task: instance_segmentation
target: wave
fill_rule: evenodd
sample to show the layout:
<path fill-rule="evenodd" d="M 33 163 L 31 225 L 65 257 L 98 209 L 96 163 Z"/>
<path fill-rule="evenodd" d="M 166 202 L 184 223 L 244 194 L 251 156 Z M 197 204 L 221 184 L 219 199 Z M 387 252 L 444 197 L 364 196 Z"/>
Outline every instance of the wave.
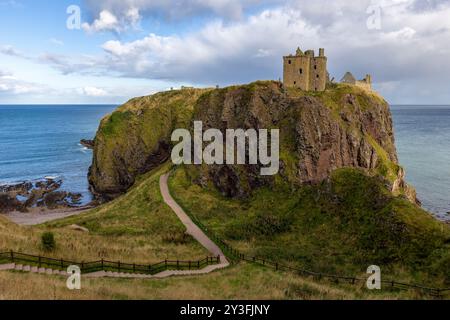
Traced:
<path fill-rule="evenodd" d="M 89 152 L 90 151 L 89 148 L 86 147 L 79 143 L 78 145 L 79 147 L 78 151 L 79 151 L 85 154 Z"/>

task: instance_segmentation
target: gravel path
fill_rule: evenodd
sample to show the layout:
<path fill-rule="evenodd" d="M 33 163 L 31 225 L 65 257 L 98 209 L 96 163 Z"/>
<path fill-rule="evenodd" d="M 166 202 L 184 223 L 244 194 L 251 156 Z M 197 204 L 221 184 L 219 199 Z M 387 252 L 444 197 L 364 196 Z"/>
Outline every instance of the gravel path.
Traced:
<path fill-rule="evenodd" d="M 203 246 L 214 256 L 220 256 L 221 260 L 222 267 L 228 266 L 229 263 L 222 251 L 213 241 L 209 239 L 207 235 L 196 225 L 184 211 L 176 202 L 172 197 L 168 188 L 168 179 L 170 174 L 165 174 L 160 177 L 160 187 L 161 193 L 165 202 L 176 214 L 181 221 L 185 226 L 188 233 L 193 237 Z"/>

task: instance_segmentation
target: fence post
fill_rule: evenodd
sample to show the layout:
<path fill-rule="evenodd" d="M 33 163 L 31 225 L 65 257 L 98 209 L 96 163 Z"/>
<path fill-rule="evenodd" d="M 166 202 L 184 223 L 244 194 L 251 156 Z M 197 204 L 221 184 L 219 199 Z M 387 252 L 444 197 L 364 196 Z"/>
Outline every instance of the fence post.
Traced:
<path fill-rule="evenodd" d="M 189 270 L 191 270 L 191 261 L 189 261 Z"/>
<path fill-rule="evenodd" d="M 440 299 L 442 299 L 441 293 L 441 289 L 436 289 L 437 298 Z"/>
<path fill-rule="evenodd" d="M 64 269 L 64 261 L 65 260 L 61 259 L 61 269 Z"/>
<path fill-rule="evenodd" d="M 41 267 L 41 256 L 38 256 L 38 265 L 40 269 Z"/>
<path fill-rule="evenodd" d="M 11 260 L 14 264 L 14 254 L 13 250 L 10 251 L 11 256 Z"/>
<path fill-rule="evenodd" d="M 149 273 L 153 272 L 152 271 L 152 265 L 149 265 Z"/>
<path fill-rule="evenodd" d="M 133 264 L 133 271 L 135 274 L 136 270 L 136 266 L 137 265 Z"/>
<path fill-rule="evenodd" d="M 177 270 L 179 270 L 179 260 L 177 260 Z"/>
<path fill-rule="evenodd" d="M 118 261 L 118 271 L 120 274 L 121 267 L 121 263 L 122 262 Z"/>
<path fill-rule="evenodd" d="M 84 261 L 82 261 L 81 266 L 81 270 L 85 269 L 84 268 Z"/>
<path fill-rule="evenodd" d="M 168 262 L 166 258 L 165 263 L 165 268 L 167 271 L 168 266 Z"/>
<path fill-rule="evenodd" d="M 101 262 L 101 268 L 103 272 L 104 270 L 104 260 L 102 257 Z"/>

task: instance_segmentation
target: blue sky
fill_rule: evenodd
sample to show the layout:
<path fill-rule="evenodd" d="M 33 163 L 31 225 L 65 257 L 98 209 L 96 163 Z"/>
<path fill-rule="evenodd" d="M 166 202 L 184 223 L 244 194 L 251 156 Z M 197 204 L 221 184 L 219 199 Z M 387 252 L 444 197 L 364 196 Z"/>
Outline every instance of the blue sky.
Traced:
<path fill-rule="evenodd" d="M 244 83 L 260 79 L 279 79 L 282 75 L 282 56 L 294 52 L 297 46 L 307 49 L 326 48 L 331 76 L 339 80 L 346 71 L 351 71 L 360 79 L 367 73 L 373 74 L 376 89 L 394 104 L 450 104 L 450 93 L 447 85 L 450 81 L 450 1 L 436 0 L 337 0 L 333 1 L 233 0 L 82 0 L 76 1 L 0 0 L 0 103 L 122 103 L 135 96 L 145 95 L 183 85 L 208 86 Z M 67 28 L 67 7 L 77 5 L 81 11 L 81 26 L 73 31 Z"/>

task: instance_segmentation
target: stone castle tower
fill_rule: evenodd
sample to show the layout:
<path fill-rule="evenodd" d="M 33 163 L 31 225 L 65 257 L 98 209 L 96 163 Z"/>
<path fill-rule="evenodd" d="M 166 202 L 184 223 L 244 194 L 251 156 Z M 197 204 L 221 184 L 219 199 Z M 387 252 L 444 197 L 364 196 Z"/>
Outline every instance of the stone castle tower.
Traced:
<path fill-rule="evenodd" d="M 305 91 L 324 91 L 329 78 L 327 70 L 327 58 L 325 55 L 325 51 L 323 48 L 319 49 L 319 56 L 315 56 L 314 50 L 309 50 L 304 53 L 298 48 L 295 55 L 284 56 L 284 61 L 283 80 L 286 87 L 298 88 Z"/>

